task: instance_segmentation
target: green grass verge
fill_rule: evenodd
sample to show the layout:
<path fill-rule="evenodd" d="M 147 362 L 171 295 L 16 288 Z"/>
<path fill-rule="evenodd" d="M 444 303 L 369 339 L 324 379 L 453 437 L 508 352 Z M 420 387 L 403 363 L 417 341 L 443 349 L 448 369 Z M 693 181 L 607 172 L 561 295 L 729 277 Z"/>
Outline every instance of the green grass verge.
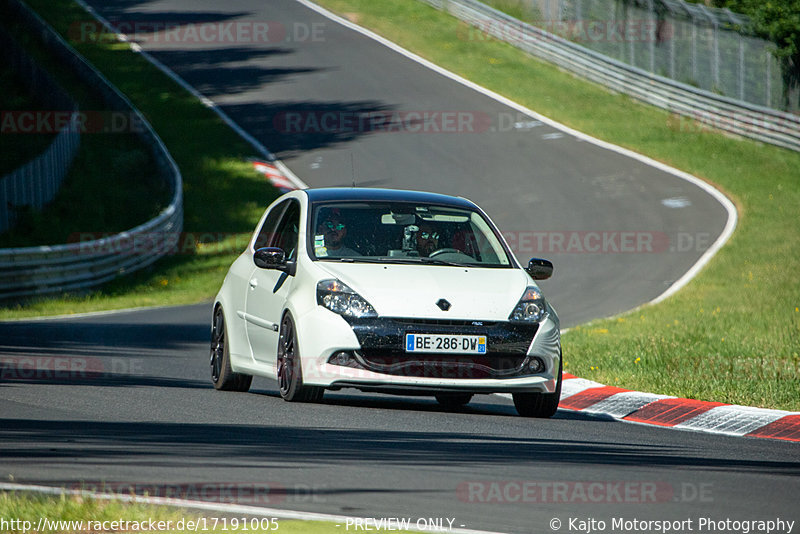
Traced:
<path fill-rule="evenodd" d="M 688 287 L 664 303 L 574 329 L 563 338 L 567 372 L 622 387 L 707 400 L 800 410 L 800 299 L 800 226 L 796 214 L 800 199 L 800 154 L 726 136 L 590 84 L 526 55 L 506 43 L 471 38 L 462 23 L 415 0 L 321 0 L 323 4 L 440 65 L 569 126 L 660 160 L 711 182 L 728 194 L 739 206 L 740 224 L 732 240 Z M 150 118 L 181 166 L 187 181 L 187 229 L 248 231 L 270 194 L 236 158 L 250 150 L 206 110 L 121 45 L 84 46 L 80 47 Z M 18 310 L 0 310 L 0 317 L 197 301 L 212 295 L 232 256 L 224 243 L 204 246 L 197 255 L 173 258 L 160 264 L 159 270 L 119 282 L 90 297 L 47 301 Z M 72 19 L 86 16 L 63 0 L 55 2 L 33 1 L 63 31 Z"/>
<path fill-rule="evenodd" d="M 320 4 L 359 23 L 443 67 L 578 130 L 647 155 L 709 181 L 730 196 L 739 208 L 740 222 L 734 236 L 713 261 L 689 286 L 660 305 L 646 307 L 618 318 L 598 321 L 569 331 L 564 337 L 565 371 L 610 385 L 706 400 L 794 410 L 800 410 L 800 252 L 800 224 L 797 213 L 800 202 L 800 154 L 713 132 L 691 121 L 614 94 L 531 57 L 508 44 L 486 39 L 454 19 L 416 0 L 318 0 Z"/>
<path fill-rule="evenodd" d="M 56 496 L 28 493 L 0 492 L 0 518 L 8 524 L 2 525 L 2 532 L 26 534 L 36 529 L 43 518 L 47 518 L 49 528 L 39 529 L 38 534 L 69 532 L 110 531 L 115 529 L 111 522 L 118 522 L 116 529 L 120 531 L 148 531 L 151 524 L 155 525 L 159 533 L 195 532 L 238 532 L 259 534 L 263 533 L 314 534 L 334 531 L 337 527 L 330 523 L 266 518 L 251 516 L 243 516 L 210 512 L 200 513 L 177 508 L 134 503 L 126 503 L 114 500 L 100 500 L 79 496 Z M 81 529 L 77 528 L 74 522 L 84 522 Z M 54 522 L 73 522 L 72 527 L 65 524 Z M 136 529 L 136 523 L 146 526 L 140 529 Z M 104 527 L 100 529 L 90 527 L 98 524 Z M 189 527 L 198 526 L 197 530 Z"/>
<path fill-rule="evenodd" d="M 53 201 L 41 211 L 26 207 L 18 210 L 17 223 L 11 230 L 0 235 L 0 248 L 58 244 L 67 242 L 79 232 L 117 232 L 134 227 L 157 215 L 169 201 L 167 186 L 156 176 L 156 166 L 145 145 L 137 135 L 127 132 L 109 134 L 100 132 L 101 126 L 94 121 L 90 132 L 81 136 L 81 144 L 61 188 Z M 0 17 L 5 28 L 27 52 L 77 103 L 81 111 L 92 117 L 109 117 L 108 107 L 90 86 L 46 49 L 39 36 L 0 8 Z M 0 161 L 5 162 L 9 153 L 19 165 L 42 152 L 50 143 L 41 144 L 41 137 L 52 141 L 53 135 L 6 132 L 2 134 L 2 147 Z M 12 102 L 13 107 L 1 109 L 30 109 L 61 112 L 41 101 L 34 107 L 22 108 L 23 102 Z M 13 86 L 3 86 L 2 92 L 13 97 Z M 36 144 L 38 150 L 31 154 L 31 144 Z M 0 170 L 8 165 L 0 162 Z"/>
<path fill-rule="evenodd" d="M 0 319 L 74 313 L 144 306 L 194 303 L 213 298 L 233 258 L 245 248 L 246 242 L 264 208 L 278 195 L 277 190 L 253 170 L 245 158 L 256 155 L 254 150 L 219 119 L 217 115 L 124 44 L 115 42 L 108 36 L 101 36 L 97 41 L 71 42 L 74 47 L 106 75 L 109 80 L 129 97 L 153 125 L 180 167 L 184 181 L 184 229 L 188 238 L 178 253 L 158 262 L 150 268 L 107 284 L 97 291 L 2 304 Z M 29 0 L 29 4 L 63 35 L 68 36 L 71 24 L 87 20 L 88 15 L 70 0 Z M 128 210 L 134 200 L 114 199 L 89 205 L 72 198 L 83 210 Z M 94 222 L 78 225 L 78 232 L 107 232 L 116 229 Z M 98 165 L 98 160 L 91 160 L 90 165 Z M 111 187 L 108 194 L 115 194 L 115 188 Z"/>

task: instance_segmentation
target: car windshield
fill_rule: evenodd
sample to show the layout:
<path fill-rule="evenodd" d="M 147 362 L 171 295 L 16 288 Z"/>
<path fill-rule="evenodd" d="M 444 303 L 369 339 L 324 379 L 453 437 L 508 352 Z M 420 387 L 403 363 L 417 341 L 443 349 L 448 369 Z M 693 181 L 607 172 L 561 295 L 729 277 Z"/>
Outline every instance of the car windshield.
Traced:
<path fill-rule="evenodd" d="M 313 206 L 309 230 L 309 254 L 316 260 L 386 263 L 423 263 L 428 264 L 491 267 L 511 267 L 511 261 L 495 231 L 479 212 L 468 209 L 413 203 L 361 202 L 336 202 Z"/>

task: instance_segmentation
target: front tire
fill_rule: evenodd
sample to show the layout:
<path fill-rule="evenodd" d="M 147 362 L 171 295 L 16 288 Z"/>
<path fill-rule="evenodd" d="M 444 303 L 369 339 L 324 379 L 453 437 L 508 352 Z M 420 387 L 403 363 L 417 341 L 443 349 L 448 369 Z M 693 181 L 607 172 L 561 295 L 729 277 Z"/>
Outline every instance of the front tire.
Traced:
<path fill-rule="evenodd" d="M 291 315 L 287 313 L 281 323 L 277 359 L 277 375 L 280 393 L 281 397 L 286 401 L 295 402 L 318 402 L 322 400 L 324 393 L 324 388 L 304 385 L 302 377 L 302 367 L 298 347 L 296 330 Z"/>
<path fill-rule="evenodd" d="M 218 307 L 215 311 L 212 325 L 211 354 L 210 361 L 212 382 L 216 390 L 244 392 L 248 391 L 252 382 L 252 376 L 233 372 L 230 363 L 230 353 L 224 314 L 222 308 Z"/>
<path fill-rule="evenodd" d="M 552 393 L 515 393 L 512 395 L 514 404 L 519 415 L 524 417 L 543 418 L 550 418 L 556 413 L 560 400 L 562 381 L 562 360 L 560 357 L 556 390 Z"/>

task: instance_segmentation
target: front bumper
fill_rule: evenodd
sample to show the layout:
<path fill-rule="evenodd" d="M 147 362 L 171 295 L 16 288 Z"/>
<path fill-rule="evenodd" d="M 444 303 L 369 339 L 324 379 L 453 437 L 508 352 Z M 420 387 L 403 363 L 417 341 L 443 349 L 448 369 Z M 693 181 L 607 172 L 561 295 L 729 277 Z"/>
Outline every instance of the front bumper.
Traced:
<path fill-rule="evenodd" d="M 540 323 L 513 323 L 506 321 L 449 321 L 403 318 L 346 319 L 326 310 L 320 310 L 325 314 L 307 322 L 315 332 L 313 356 L 301 348 L 304 382 L 332 389 L 353 387 L 367 391 L 377 391 L 430 394 L 442 391 L 469 391 L 479 393 L 508 392 L 553 392 L 556 388 L 555 374 L 559 367 L 561 350 L 558 322 L 548 316 Z M 409 333 L 487 335 L 488 350 L 485 355 L 424 354 L 406 353 L 404 349 L 405 337 Z M 539 358 L 545 369 L 533 374 L 528 366 L 532 358 Z M 343 352 L 350 355 L 347 365 L 337 365 L 335 355 Z M 335 325 L 336 335 L 324 336 Z M 302 332 L 303 324 L 297 329 Z"/>
<path fill-rule="evenodd" d="M 464 321 L 394 318 L 348 319 L 361 347 L 359 351 L 353 351 L 353 356 L 360 368 L 387 375 L 438 378 L 469 379 L 516 378 L 532 373 L 526 372 L 528 361 L 527 351 L 538 329 L 538 323 L 526 324 L 502 322 Z M 406 334 L 478 335 L 486 337 L 488 349 L 485 354 L 409 353 L 405 351 Z"/>

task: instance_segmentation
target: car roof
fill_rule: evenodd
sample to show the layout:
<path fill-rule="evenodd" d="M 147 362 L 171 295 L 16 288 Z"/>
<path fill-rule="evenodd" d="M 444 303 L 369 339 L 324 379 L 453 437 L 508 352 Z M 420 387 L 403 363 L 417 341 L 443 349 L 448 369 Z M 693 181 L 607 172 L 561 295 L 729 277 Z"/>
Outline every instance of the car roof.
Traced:
<path fill-rule="evenodd" d="M 339 187 L 341 188 L 328 188 L 308 189 L 304 190 L 308 197 L 309 201 L 313 203 L 335 201 L 378 201 L 425 203 L 473 209 L 478 208 L 474 203 L 464 198 L 435 193 L 406 190 L 387 189 L 377 188 Z"/>

